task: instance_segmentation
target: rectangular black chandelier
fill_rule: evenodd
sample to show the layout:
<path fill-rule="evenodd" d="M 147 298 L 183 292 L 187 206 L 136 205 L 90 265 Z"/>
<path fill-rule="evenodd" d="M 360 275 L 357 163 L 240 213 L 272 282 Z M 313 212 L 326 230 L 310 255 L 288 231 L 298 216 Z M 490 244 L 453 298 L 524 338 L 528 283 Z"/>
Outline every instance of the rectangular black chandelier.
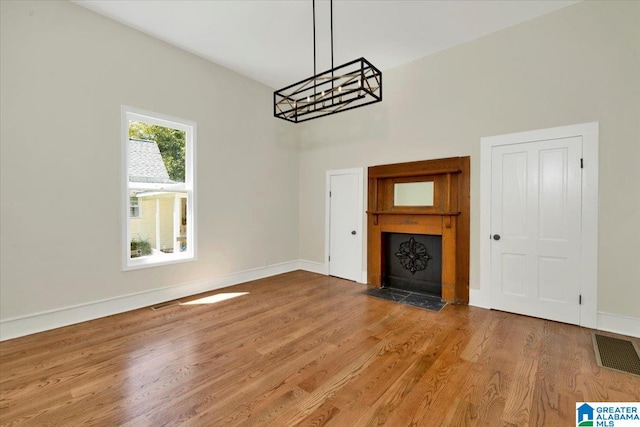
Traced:
<path fill-rule="evenodd" d="M 291 122 L 298 123 L 364 106 L 382 101 L 382 73 L 365 58 L 360 58 L 352 61 L 283 88 L 274 92 L 274 116 Z"/>

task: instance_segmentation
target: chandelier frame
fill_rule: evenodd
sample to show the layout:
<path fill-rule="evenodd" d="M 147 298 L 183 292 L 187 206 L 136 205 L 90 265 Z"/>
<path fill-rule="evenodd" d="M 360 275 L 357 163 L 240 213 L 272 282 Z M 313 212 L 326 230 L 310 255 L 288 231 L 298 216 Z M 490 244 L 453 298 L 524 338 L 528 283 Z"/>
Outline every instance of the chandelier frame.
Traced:
<path fill-rule="evenodd" d="M 331 69 L 320 73 L 316 72 L 315 2 L 313 1 L 314 76 L 308 78 L 275 91 L 273 95 L 274 111 L 274 117 L 295 123 L 299 123 L 318 118 L 350 110 L 382 101 L 382 72 L 369 61 L 362 57 L 334 68 L 333 57 L 333 0 L 330 1 L 331 27 Z"/>

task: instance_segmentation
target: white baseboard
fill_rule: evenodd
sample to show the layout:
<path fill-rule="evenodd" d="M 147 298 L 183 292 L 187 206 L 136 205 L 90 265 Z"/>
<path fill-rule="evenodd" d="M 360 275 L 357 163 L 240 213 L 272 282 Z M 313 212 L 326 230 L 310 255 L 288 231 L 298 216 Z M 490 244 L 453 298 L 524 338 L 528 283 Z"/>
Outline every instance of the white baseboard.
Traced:
<path fill-rule="evenodd" d="M 304 260 L 299 260 L 299 269 L 320 274 L 327 275 L 329 274 L 328 269 L 328 264 L 325 264 L 312 261 Z M 361 272 L 361 276 L 359 280 L 356 280 L 357 283 L 367 284 L 367 272 L 368 271 L 364 270 Z"/>
<path fill-rule="evenodd" d="M 87 303 L 23 316 L 0 320 L 0 341 L 19 337 L 107 316 L 141 308 L 167 301 L 238 284 L 300 269 L 300 262 L 296 260 L 243 271 L 213 278 L 209 278 L 162 288 Z"/>
<path fill-rule="evenodd" d="M 469 290 L 469 305 L 482 308 L 491 309 L 490 299 L 485 293 L 479 289 L 475 289 L 471 288 Z"/>
<path fill-rule="evenodd" d="M 598 330 L 606 331 L 640 338 L 640 318 L 626 316 L 602 312 L 598 312 L 597 319 Z"/>
<path fill-rule="evenodd" d="M 597 312 L 597 327 L 596 329 L 640 338 L 640 318 L 630 317 L 621 315 L 602 312 Z M 470 298 L 469 305 L 482 308 L 491 309 L 490 299 L 485 293 L 478 289 L 470 289 Z"/>
<path fill-rule="evenodd" d="M 304 260 L 299 260 L 299 269 L 319 274 L 328 275 L 328 265 L 324 263 L 320 263 L 312 261 Z"/>
<path fill-rule="evenodd" d="M 361 276 L 361 280 L 357 282 L 359 283 L 366 284 L 368 283 L 368 279 L 367 270 L 363 270 Z"/>
<path fill-rule="evenodd" d="M 304 260 L 296 260 L 238 272 L 213 278 L 209 278 L 123 296 L 12 318 L 0 320 L 0 341 L 19 337 L 128 311 L 133 310 L 171 300 L 272 276 L 300 269 L 324 275 L 328 275 L 327 264 Z M 598 312 L 597 329 L 640 338 L 640 318 L 630 317 L 602 312 Z M 478 289 L 470 289 L 470 305 L 490 309 L 490 300 Z M 367 272 L 363 270 L 361 283 L 366 283 Z"/>

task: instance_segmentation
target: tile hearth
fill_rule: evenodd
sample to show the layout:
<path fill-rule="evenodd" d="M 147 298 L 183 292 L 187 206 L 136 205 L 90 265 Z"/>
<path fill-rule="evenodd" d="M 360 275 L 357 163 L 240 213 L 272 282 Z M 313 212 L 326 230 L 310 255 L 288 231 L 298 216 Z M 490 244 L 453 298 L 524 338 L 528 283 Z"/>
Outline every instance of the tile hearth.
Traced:
<path fill-rule="evenodd" d="M 370 288 L 363 292 L 371 296 L 396 302 L 403 304 L 412 306 L 433 311 L 439 311 L 447 304 L 436 296 L 407 291 L 400 289 L 384 287 L 385 288 Z"/>

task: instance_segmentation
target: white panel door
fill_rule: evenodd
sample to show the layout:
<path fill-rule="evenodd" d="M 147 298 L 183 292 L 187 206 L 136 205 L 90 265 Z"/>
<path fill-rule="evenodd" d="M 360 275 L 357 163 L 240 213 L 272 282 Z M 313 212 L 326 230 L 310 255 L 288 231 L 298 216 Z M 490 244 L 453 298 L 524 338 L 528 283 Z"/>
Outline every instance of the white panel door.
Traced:
<path fill-rule="evenodd" d="M 492 147 L 491 222 L 491 279 L 493 307 L 501 310 L 574 324 L 580 324 L 581 238 L 581 169 L 582 137 L 572 137 Z"/>
<path fill-rule="evenodd" d="M 356 173 L 330 175 L 330 196 L 329 201 L 330 205 L 329 238 L 329 274 L 335 276 L 355 281 L 359 280 L 361 273 L 361 265 L 360 225 L 362 214 L 360 210 L 361 205 L 360 182 L 361 176 Z"/>

